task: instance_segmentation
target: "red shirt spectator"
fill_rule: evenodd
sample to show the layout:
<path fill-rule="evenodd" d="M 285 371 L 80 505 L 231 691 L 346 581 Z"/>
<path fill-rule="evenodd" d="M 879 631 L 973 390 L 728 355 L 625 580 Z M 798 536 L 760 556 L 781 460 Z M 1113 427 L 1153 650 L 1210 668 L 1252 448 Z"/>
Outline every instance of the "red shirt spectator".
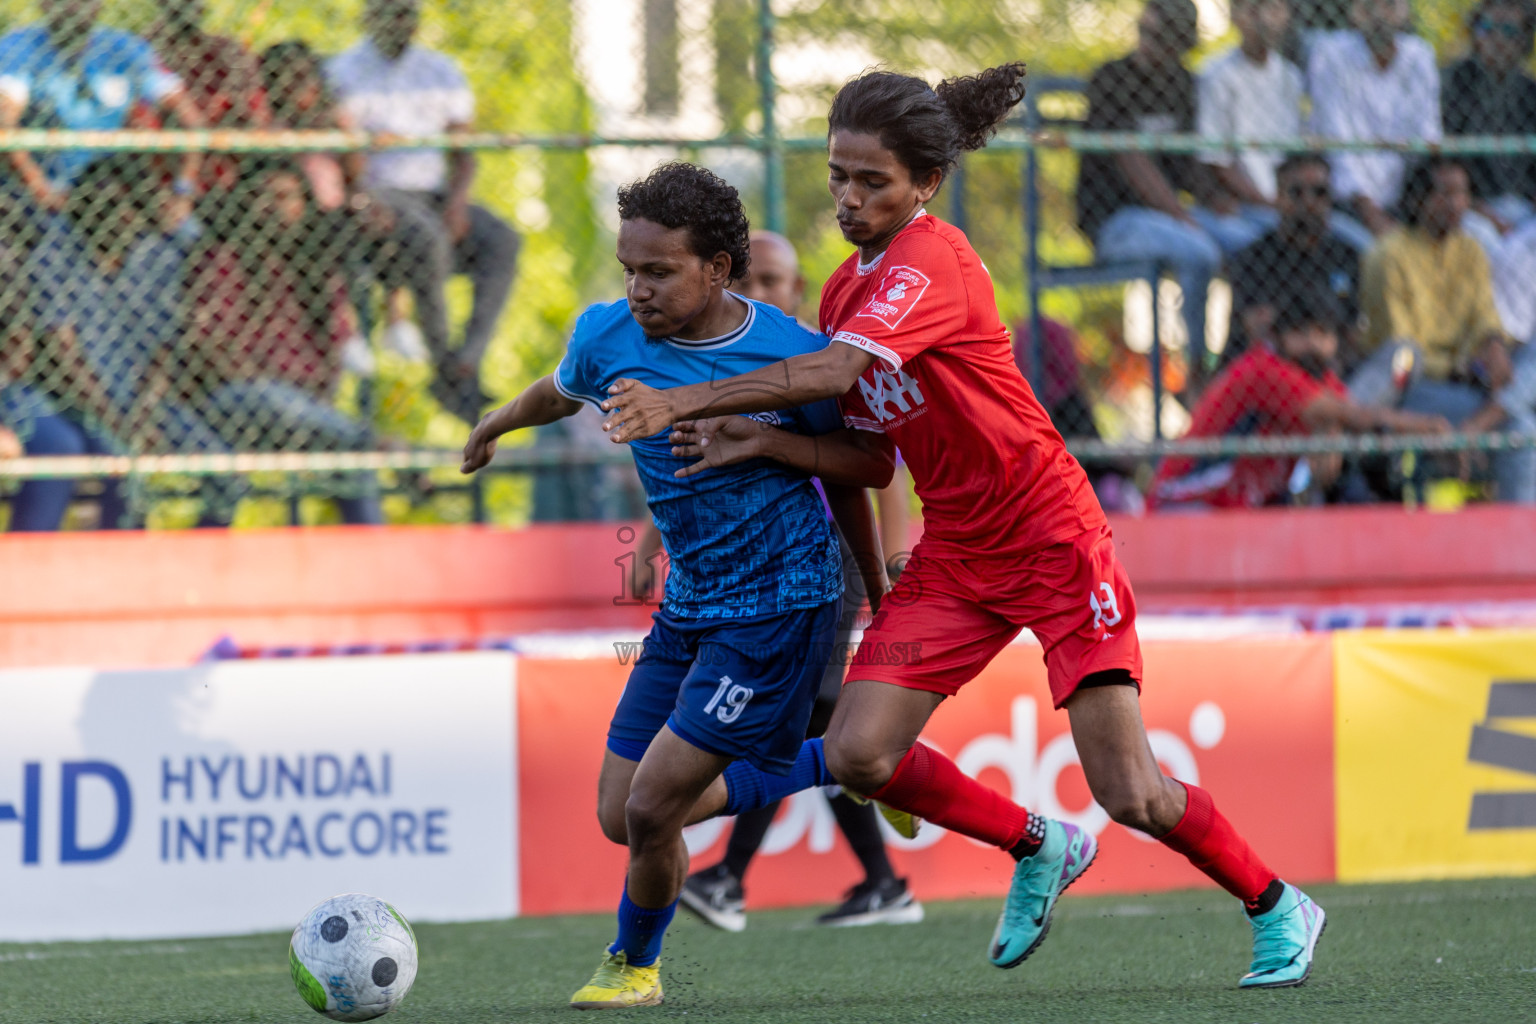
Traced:
<path fill-rule="evenodd" d="M 1346 399 L 1348 390 L 1331 368 L 1316 377 L 1297 363 L 1278 354 L 1268 344 L 1255 344 L 1214 380 L 1196 405 L 1187 438 L 1310 434 L 1303 412 L 1322 394 L 1329 393 Z M 1164 460 L 1157 472 L 1151 494 L 1152 506 L 1201 501 L 1216 507 L 1258 507 L 1283 495 L 1295 460 L 1287 457 L 1252 457 L 1199 461 L 1189 456 L 1175 456 Z"/>
<path fill-rule="evenodd" d="M 280 162 L 252 178 L 253 196 L 236 195 L 248 203 L 232 220 L 216 225 L 207 244 L 191 259 L 188 287 L 192 305 L 188 328 L 188 345 L 198 356 L 205 385 L 260 377 L 279 379 L 319 397 L 329 397 L 339 372 L 340 348 L 352 330 L 344 283 L 333 261 L 326 257 L 303 176 L 296 168 Z"/>

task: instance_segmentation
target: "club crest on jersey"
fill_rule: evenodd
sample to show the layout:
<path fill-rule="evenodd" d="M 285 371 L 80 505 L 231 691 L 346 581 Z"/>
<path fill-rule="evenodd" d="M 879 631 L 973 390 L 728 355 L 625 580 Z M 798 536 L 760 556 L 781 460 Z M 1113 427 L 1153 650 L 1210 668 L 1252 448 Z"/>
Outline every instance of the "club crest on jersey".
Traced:
<path fill-rule="evenodd" d="M 908 266 L 897 266 L 889 269 L 874 295 L 857 316 L 877 319 L 891 329 L 895 329 L 921 298 L 930 282 L 929 278 L 920 271 Z"/>

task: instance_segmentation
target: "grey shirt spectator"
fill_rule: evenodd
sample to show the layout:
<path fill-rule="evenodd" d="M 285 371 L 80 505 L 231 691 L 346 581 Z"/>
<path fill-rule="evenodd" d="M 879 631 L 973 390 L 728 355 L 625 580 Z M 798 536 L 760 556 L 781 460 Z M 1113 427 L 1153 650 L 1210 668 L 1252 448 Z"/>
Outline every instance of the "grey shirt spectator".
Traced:
<path fill-rule="evenodd" d="M 427 149 L 390 150 L 370 157 L 364 179 L 407 225 L 433 234 L 439 256 L 414 267 L 410 286 L 437 371 L 432 391 L 448 411 L 473 424 L 489 400 L 479 385 L 479 368 L 511 289 L 519 241 L 512 228 L 487 210 L 468 201 L 476 164 L 470 151 Z M 327 63 L 326 75 L 343 108 L 362 130 L 411 138 L 440 136 L 470 129 L 475 105 L 467 79 L 449 57 L 412 43 L 419 21 L 418 0 L 368 0 L 364 16 L 369 37 Z M 461 346 L 451 349 L 441 289 L 449 272 L 469 273 L 473 288 L 473 308 Z"/>

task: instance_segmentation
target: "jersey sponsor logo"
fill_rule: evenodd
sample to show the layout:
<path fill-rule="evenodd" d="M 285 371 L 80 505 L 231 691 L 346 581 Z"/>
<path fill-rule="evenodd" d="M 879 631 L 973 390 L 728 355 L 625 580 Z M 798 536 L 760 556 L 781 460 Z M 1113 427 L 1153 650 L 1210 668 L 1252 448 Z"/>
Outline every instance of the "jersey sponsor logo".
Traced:
<path fill-rule="evenodd" d="M 877 366 L 868 375 L 859 377 L 858 385 L 865 402 L 878 421 L 882 423 L 890 422 L 924 404 L 925 399 L 916 380 L 903 369 L 894 374 Z"/>
<path fill-rule="evenodd" d="M 890 268 L 869 302 L 856 316 L 876 318 L 889 329 L 895 329 L 921 298 L 930 283 L 930 279 L 926 275 L 912 267 L 898 266 Z"/>

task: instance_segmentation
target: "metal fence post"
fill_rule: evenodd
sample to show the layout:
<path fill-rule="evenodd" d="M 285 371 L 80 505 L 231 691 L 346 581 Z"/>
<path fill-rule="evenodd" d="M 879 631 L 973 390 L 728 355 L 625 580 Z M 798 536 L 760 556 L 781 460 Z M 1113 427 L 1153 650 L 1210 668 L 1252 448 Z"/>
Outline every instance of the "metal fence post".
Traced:
<path fill-rule="evenodd" d="M 1044 393 L 1044 352 L 1043 325 L 1040 305 L 1038 228 L 1039 224 L 1039 207 L 1037 150 L 1032 143 L 1025 151 L 1026 168 L 1023 187 L 1023 210 L 1026 247 L 1025 271 L 1027 282 L 1030 334 L 1028 350 L 1028 381 L 1038 396 Z M 1032 105 L 1025 127 L 1032 137 L 1036 126 Z"/>
<path fill-rule="evenodd" d="M 771 0 L 759 0 L 758 9 L 759 33 L 757 63 L 762 121 L 762 140 L 764 164 L 764 193 L 766 228 L 784 234 L 786 201 L 784 186 L 783 149 L 775 114 L 777 88 L 772 68 L 774 17 Z"/>
<path fill-rule="evenodd" d="M 949 217 L 950 223 L 964 233 L 968 233 L 968 222 L 965 189 L 966 180 L 965 165 L 963 158 L 957 160 L 950 176 Z"/>

